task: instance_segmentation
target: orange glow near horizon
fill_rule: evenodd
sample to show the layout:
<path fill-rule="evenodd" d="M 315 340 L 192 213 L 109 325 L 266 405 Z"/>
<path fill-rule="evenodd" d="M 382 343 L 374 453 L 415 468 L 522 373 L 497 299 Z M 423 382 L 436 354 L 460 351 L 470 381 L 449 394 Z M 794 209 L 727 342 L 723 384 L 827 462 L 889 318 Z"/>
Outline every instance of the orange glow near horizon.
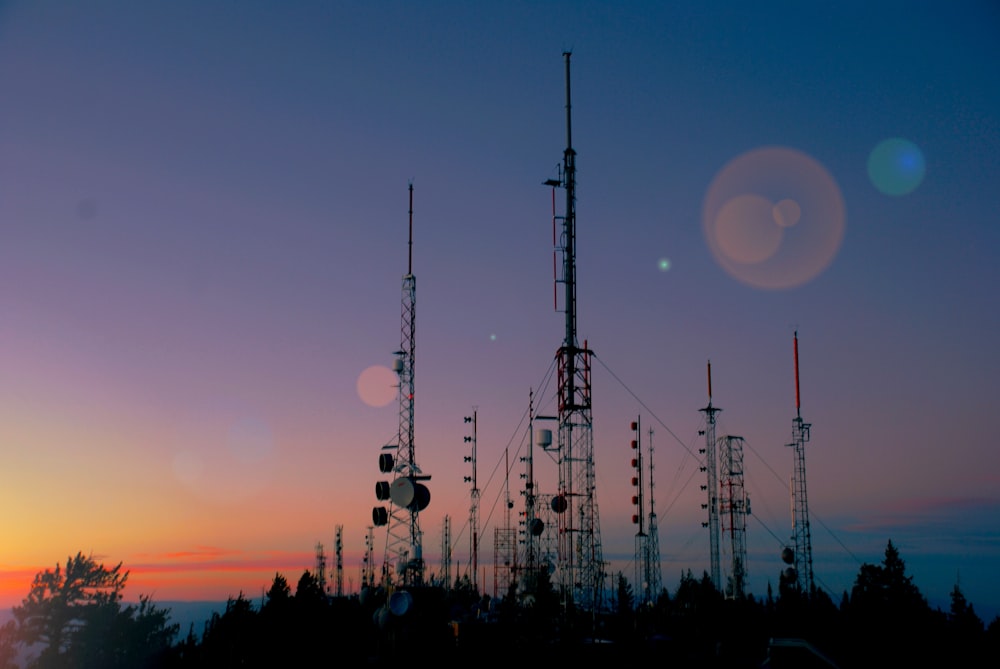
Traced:
<path fill-rule="evenodd" d="M 128 580 L 123 594 L 126 602 L 138 601 L 141 596 L 150 596 L 154 604 L 172 601 L 225 601 L 241 594 L 252 601 L 258 600 L 270 587 L 276 574 L 284 576 L 293 592 L 304 571 L 315 572 L 315 555 L 310 553 L 285 553 L 273 551 L 241 558 L 236 552 L 210 548 L 199 549 L 156 556 L 135 556 L 140 559 L 132 565 L 123 560 L 122 569 L 128 572 Z M 35 575 L 55 568 L 56 562 L 52 564 L 34 567 L 22 566 L 0 567 L 0 608 L 7 609 L 21 604 L 28 594 Z M 360 558 L 345 562 L 351 567 L 345 566 L 344 588 L 348 595 L 357 587 L 360 578 L 355 572 Z M 326 578 L 328 586 L 332 586 L 333 579 L 332 556 L 327 556 Z M 106 567 L 117 565 L 117 560 L 99 559 Z M 66 563 L 63 557 L 58 564 Z"/>

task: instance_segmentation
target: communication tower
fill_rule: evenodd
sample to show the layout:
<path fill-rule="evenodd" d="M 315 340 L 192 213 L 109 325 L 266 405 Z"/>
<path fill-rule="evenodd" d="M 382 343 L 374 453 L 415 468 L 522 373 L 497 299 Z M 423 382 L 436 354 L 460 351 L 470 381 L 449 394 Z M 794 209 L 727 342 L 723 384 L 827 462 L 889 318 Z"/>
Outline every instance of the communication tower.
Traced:
<path fill-rule="evenodd" d="M 511 525 L 511 510 L 514 504 L 510 497 L 509 476 L 510 467 L 509 462 L 509 449 L 505 449 L 505 518 L 503 527 L 494 528 L 494 586 L 493 591 L 495 596 L 506 596 L 514 579 L 514 575 L 518 572 L 517 555 L 517 529 Z"/>
<path fill-rule="evenodd" d="M 648 505 L 650 509 L 647 526 L 645 483 L 640 427 L 641 420 L 637 418 L 631 425 L 631 429 L 634 434 L 631 444 L 634 453 L 631 463 L 634 472 L 632 483 L 635 490 L 631 500 L 636 512 L 632 516 L 632 523 L 638 526 L 635 538 L 635 583 L 639 589 L 637 605 L 653 605 L 661 587 L 659 551 L 652 496 L 652 430 L 650 430 L 649 447 L 649 492 Z"/>
<path fill-rule="evenodd" d="M 785 571 L 786 580 L 792 584 L 802 593 L 811 596 L 814 591 L 814 585 L 810 527 L 806 485 L 805 445 L 810 439 L 811 424 L 804 422 L 801 416 L 800 400 L 798 343 L 796 330 L 793 338 L 795 385 L 796 416 L 793 420 L 793 442 L 786 445 L 794 449 L 794 463 L 791 488 L 792 500 L 792 537 L 794 554 L 789 556 L 787 547 L 782 555 L 786 562 L 794 565 L 790 570 Z"/>
<path fill-rule="evenodd" d="M 343 525 L 337 525 L 335 529 L 335 571 L 334 594 L 337 598 L 344 596 L 343 561 Z"/>
<path fill-rule="evenodd" d="M 649 576 L 649 590 L 653 598 L 652 603 L 656 601 L 663 589 L 662 582 L 662 568 L 660 556 L 658 527 L 657 516 L 655 511 L 654 488 L 654 478 L 653 474 L 654 466 L 653 429 L 650 428 L 648 434 L 648 445 L 649 461 L 648 465 L 649 477 L 649 520 L 648 531 L 650 539 L 648 546 L 649 556 L 648 561 L 651 565 Z"/>
<path fill-rule="evenodd" d="M 392 475 L 392 481 L 381 480 L 376 483 L 376 498 L 389 504 L 373 507 L 373 521 L 375 526 L 388 528 L 381 578 L 383 585 L 423 586 L 425 567 L 422 549 L 422 534 L 419 524 L 419 514 L 430 502 L 430 493 L 424 482 L 430 479 L 416 464 L 414 437 L 414 386 L 415 330 L 415 277 L 412 270 L 413 222 L 413 183 L 409 187 L 409 231 L 408 266 L 402 282 L 401 343 L 393 361 L 393 368 L 399 379 L 399 426 L 397 443 L 383 446 L 379 458 L 379 468 L 382 473 Z"/>
<path fill-rule="evenodd" d="M 472 415 L 464 417 L 464 422 L 472 425 L 472 434 L 464 437 L 464 443 L 471 443 L 471 455 L 465 456 L 464 461 L 471 464 L 471 476 L 464 476 L 464 482 L 471 484 L 469 525 L 470 529 L 470 558 L 471 582 L 473 591 L 478 592 L 479 523 L 479 505 L 480 491 L 477 484 L 477 412 L 474 408 Z"/>
<path fill-rule="evenodd" d="M 322 593 L 327 594 L 326 573 L 326 558 L 322 542 L 317 542 L 316 547 L 315 570 L 315 575 L 318 587 Z"/>
<path fill-rule="evenodd" d="M 449 515 L 445 515 L 443 520 L 441 552 L 442 559 L 441 572 L 441 584 L 446 590 L 450 590 L 452 586 L 451 573 L 452 550 L 451 543 L 451 524 Z"/>
<path fill-rule="evenodd" d="M 558 283 L 564 287 L 565 338 L 557 353 L 558 393 L 558 430 L 557 457 L 559 473 L 558 492 L 552 503 L 558 516 L 559 542 L 557 581 L 566 596 L 572 596 L 574 603 L 583 610 L 599 611 L 603 602 L 603 585 L 605 573 L 595 492 L 596 484 L 594 460 L 591 391 L 591 353 L 585 342 L 582 348 L 577 340 L 576 251 L 575 189 L 576 185 L 575 151 L 572 146 L 570 88 L 570 52 L 564 52 L 566 82 L 566 146 L 558 179 L 549 179 L 544 183 L 552 188 L 554 254 L 562 253 L 562 277 L 556 279 L 556 306 L 558 310 Z M 565 209 L 562 218 L 562 233 L 556 238 L 555 190 L 558 186 L 565 190 Z"/>
<path fill-rule="evenodd" d="M 744 479 L 743 437 L 727 435 L 720 439 L 721 450 L 720 467 L 721 465 L 720 513 L 722 532 L 728 540 L 729 573 L 725 594 L 734 599 L 744 597 L 747 577 L 746 566 L 747 562 L 746 545 L 746 517 L 750 512 L 749 498 L 745 492 Z"/>
<path fill-rule="evenodd" d="M 362 562 L 361 587 L 363 591 L 371 587 L 375 587 L 374 566 L 374 530 L 373 526 L 366 527 L 365 546 L 365 550 Z"/>
<path fill-rule="evenodd" d="M 534 430 L 533 390 L 529 390 L 529 438 L 527 455 L 521 459 L 525 464 L 525 473 L 521 475 L 525 480 L 525 487 L 522 493 L 525 497 L 524 525 L 523 530 L 525 549 L 524 567 L 530 574 L 536 569 L 538 556 L 537 547 L 538 538 L 543 531 L 542 520 L 536 516 L 537 509 L 538 493 L 534 473 L 534 447 L 538 438 L 545 444 L 551 444 L 551 430 L 546 430 L 543 435 L 541 430 L 537 436 Z"/>
<path fill-rule="evenodd" d="M 722 592 L 720 558 L 720 541 L 717 458 L 716 447 L 716 415 L 722 409 L 712 406 L 711 364 L 708 360 L 707 370 L 708 382 L 708 404 L 700 410 L 706 414 L 706 428 L 702 432 L 706 438 L 705 448 L 698 451 L 705 455 L 704 464 L 701 468 L 706 473 L 707 483 L 701 487 L 707 494 L 707 501 L 701 507 L 708 510 L 708 520 L 701 524 L 709 529 L 710 547 L 710 577 L 717 591 Z"/>

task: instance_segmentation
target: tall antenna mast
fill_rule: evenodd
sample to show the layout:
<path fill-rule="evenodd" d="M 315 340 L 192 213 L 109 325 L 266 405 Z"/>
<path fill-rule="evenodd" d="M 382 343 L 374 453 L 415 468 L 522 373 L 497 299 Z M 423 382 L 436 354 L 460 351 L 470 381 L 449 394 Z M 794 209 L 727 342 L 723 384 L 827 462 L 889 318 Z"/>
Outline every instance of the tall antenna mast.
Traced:
<path fill-rule="evenodd" d="M 570 78 L 570 52 L 564 52 L 566 89 L 566 141 L 560 178 L 546 180 L 545 185 L 564 188 L 566 196 L 562 230 L 556 249 L 562 256 L 562 281 L 564 289 L 565 337 L 557 353 L 558 371 L 558 444 L 559 488 L 551 506 L 558 516 L 558 582 L 564 598 L 571 598 L 577 607 L 596 612 L 602 605 L 605 568 L 602 552 L 595 488 L 590 371 L 591 351 L 577 344 L 575 184 L 575 151 L 572 146 Z M 553 227 L 557 219 L 553 211 Z"/>
<path fill-rule="evenodd" d="M 413 184 L 409 183 L 409 233 L 407 274 L 403 276 L 401 319 L 401 345 L 393 362 L 393 369 L 399 377 L 399 426 L 397 443 L 383 446 L 379 459 L 380 472 L 393 474 L 393 481 L 379 481 L 376 485 L 376 496 L 379 501 L 390 501 L 388 506 L 378 506 L 373 509 L 373 521 L 376 526 L 386 526 L 388 534 L 382 571 L 383 585 L 421 586 L 424 582 L 425 565 L 422 552 L 422 533 L 419 526 L 419 513 L 429 504 L 430 492 L 423 482 L 430 479 L 430 475 L 424 475 L 416 464 L 414 440 L 415 285 L 412 264 L 413 226 Z"/>
<path fill-rule="evenodd" d="M 323 544 L 318 541 L 316 545 L 315 574 L 316 582 L 319 589 L 324 595 L 327 595 L 326 568 L 326 558 Z"/>
<path fill-rule="evenodd" d="M 651 429 L 649 447 L 650 451 L 648 467 L 649 471 L 649 491 L 650 495 L 649 532 L 645 529 L 647 501 L 645 497 L 645 473 L 642 453 L 640 419 L 631 422 L 631 429 L 634 434 L 631 444 L 634 455 L 631 462 L 634 473 L 632 480 L 634 491 L 631 503 L 636 507 L 631 521 L 638 527 L 635 537 L 635 583 L 639 590 L 637 605 L 652 605 L 659 594 L 660 583 L 659 570 L 658 540 L 653 537 L 656 532 L 655 514 L 652 510 L 652 460 Z"/>
<path fill-rule="evenodd" d="M 648 584 L 647 589 L 650 594 L 650 603 L 654 605 L 662 590 L 662 571 L 659 546 L 659 539 L 657 517 L 655 510 L 653 469 L 654 470 L 653 428 L 651 426 L 648 431 L 648 461 L 649 481 L 648 485 L 649 495 L 648 503 L 649 512 L 647 552 L 646 562 L 649 568 L 647 575 Z"/>
<path fill-rule="evenodd" d="M 472 424 L 472 434 L 464 437 L 464 443 L 471 443 L 471 455 L 464 457 L 464 461 L 471 464 L 471 476 L 464 477 L 464 482 L 471 483 L 469 524 L 470 528 L 470 560 L 471 582 L 474 592 L 478 592 L 478 566 L 480 530 L 479 525 L 479 508 L 480 492 L 477 482 L 477 411 L 474 407 L 472 415 L 464 417 L 464 422 Z"/>
<path fill-rule="evenodd" d="M 343 574 L 344 570 L 343 563 L 343 525 L 337 525 L 335 529 L 335 561 L 334 596 L 339 597 L 344 596 L 344 591 Z"/>
<path fill-rule="evenodd" d="M 712 582 L 717 591 L 722 592 L 720 556 L 719 496 L 716 444 L 716 414 L 722 410 L 712 405 L 711 363 L 709 359 L 707 366 L 708 388 L 708 405 L 699 411 L 706 413 L 706 429 L 700 432 L 706 436 L 705 448 L 698 451 L 705 456 L 704 464 L 701 468 L 707 475 L 707 483 L 701 488 L 707 492 L 707 500 L 701 507 L 708 510 L 708 520 L 702 524 L 709 529 L 710 543 L 710 572 Z"/>
<path fill-rule="evenodd" d="M 441 551 L 442 560 L 441 569 L 441 584 L 444 589 L 450 591 L 452 587 L 451 570 L 452 549 L 451 538 L 451 530 L 450 515 L 444 515 L 442 530 Z"/>
<path fill-rule="evenodd" d="M 785 551 L 786 563 L 791 556 L 795 568 L 786 571 L 786 579 L 801 592 L 810 597 L 814 591 L 814 585 L 810 527 L 806 484 L 805 445 L 810 439 L 811 424 L 804 422 L 801 416 L 801 409 L 799 379 L 799 364 L 797 330 L 794 334 L 794 356 L 796 416 L 793 420 L 793 443 L 786 445 L 794 449 L 794 465 L 792 479 L 792 514 L 794 554 L 790 556 Z"/>

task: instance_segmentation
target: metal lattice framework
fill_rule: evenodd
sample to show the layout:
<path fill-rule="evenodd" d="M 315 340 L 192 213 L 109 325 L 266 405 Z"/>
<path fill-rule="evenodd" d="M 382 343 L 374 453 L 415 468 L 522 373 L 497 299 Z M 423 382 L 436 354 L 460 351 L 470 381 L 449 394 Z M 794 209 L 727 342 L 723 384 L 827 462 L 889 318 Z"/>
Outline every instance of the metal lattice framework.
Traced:
<path fill-rule="evenodd" d="M 450 590 L 453 586 L 451 569 L 452 555 L 451 532 L 451 523 L 449 515 L 445 515 L 443 520 L 441 544 L 441 570 L 440 577 L 441 585 L 446 589 Z"/>
<path fill-rule="evenodd" d="M 744 479 L 743 437 L 728 435 L 719 439 L 720 451 L 720 517 L 722 533 L 726 540 L 727 566 L 728 572 L 725 593 L 729 598 L 744 598 L 747 576 L 746 531 L 746 517 L 749 512 L 749 500 L 745 492 Z"/>
<path fill-rule="evenodd" d="M 546 184 L 565 189 L 565 210 L 562 219 L 562 231 L 553 251 L 562 255 L 562 282 L 564 289 L 565 339 L 557 352 L 558 394 L 558 425 L 557 458 L 559 474 L 558 493 L 554 507 L 558 515 L 559 541 L 557 580 L 564 596 L 569 596 L 580 609 L 597 611 L 603 607 L 603 587 L 606 569 L 602 552 L 596 492 L 590 374 L 592 353 L 586 346 L 580 347 L 577 340 L 576 288 L 575 151 L 572 147 L 570 87 L 570 52 L 564 54 L 566 78 L 566 117 L 567 141 L 559 180 L 549 179 Z M 558 218 L 553 211 L 553 237 Z"/>
<path fill-rule="evenodd" d="M 648 449 L 649 449 L 648 462 L 645 466 L 649 472 L 648 479 L 649 492 L 647 501 L 645 490 L 645 473 L 640 434 L 641 420 L 637 419 L 631 425 L 635 437 L 630 444 L 635 454 L 631 463 L 635 473 L 632 480 L 635 491 L 632 501 L 635 507 L 632 523 L 638 526 L 635 538 L 635 553 L 634 557 L 635 571 L 635 584 L 638 589 L 637 605 L 653 605 L 662 587 L 661 568 L 659 554 L 658 533 L 653 495 L 653 481 L 652 472 L 653 466 L 652 429 L 649 430 Z M 649 509 L 648 519 L 645 511 L 647 504 Z"/>
<path fill-rule="evenodd" d="M 648 486 L 649 492 L 648 505 L 649 509 L 647 533 L 649 537 L 647 542 L 645 562 L 647 566 L 645 575 L 650 604 L 655 604 L 663 589 L 662 580 L 662 567 L 660 558 L 658 524 L 655 509 L 654 486 L 654 478 L 653 474 L 654 466 L 653 429 L 650 427 L 648 434 L 648 465 L 649 477 Z"/>
<path fill-rule="evenodd" d="M 414 382 L 416 294 L 415 277 L 412 271 L 412 219 L 413 185 L 409 184 L 410 205 L 409 209 L 410 221 L 409 255 L 408 272 L 403 276 L 401 308 L 401 344 L 392 365 L 399 378 L 398 388 L 399 408 L 398 435 L 396 444 L 383 446 L 379 461 L 380 471 L 393 475 L 392 481 L 379 481 L 376 485 L 376 496 L 381 501 L 389 501 L 388 506 L 375 507 L 373 511 L 374 525 L 388 528 L 381 578 L 384 585 L 403 585 L 418 586 L 424 583 L 425 565 L 422 552 L 422 534 L 419 524 L 419 513 L 429 502 L 429 492 L 423 482 L 431 478 L 424 475 L 416 464 L 414 441 Z"/>
<path fill-rule="evenodd" d="M 375 583 L 374 541 L 374 527 L 369 525 L 366 529 L 365 542 L 365 550 L 362 562 L 361 584 L 362 590 L 370 587 L 374 587 Z"/>
<path fill-rule="evenodd" d="M 335 566 L 334 589 L 334 596 L 338 597 L 342 597 L 344 593 L 343 540 L 343 525 L 337 525 L 335 529 Z"/>
<path fill-rule="evenodd" d="M 471 455 L 465 456 L 464 461 L 471 464 L 471 476 L 464 477 L 464 482 L 471 484 L 470 493 L 469 525 L 470 531 L 470 554 L 469 562 L 470 580 L 474 591 L 478 591 L 479 585 L 478 578 L 480 539 L 479 510 L 480 498 L 480 490 L 477 483 L 477 411 L 474 410 L 472 416 L 464 417 L 464 422 L 472 424 L 472 434 L 464 437 L 464 443 L 471 443 Z"/>
<path fill-rule="evenodd" d="M 800 592 L 811 596 L 814 590 L 814 584 L 810 526 L 807 495 L 805 456 L 805 445 L 810 439 L 811 424 L 804 422 L 801 416 L 801 409 L 799 385 L 798 344 L 797 331 L 794 336 L 794 354 L 796 405 L 796 416 L 793 420 L 793 442 L 787 445 L 794 449 L 794 463 L 791 486 L 792 504 L 792 539 L 794 547 L 794 567 L 797 587 Z"/>
<path fill-rule="evenodd" d="M 716 436 L 716 415 L 722 409 L 712 406 L 711 364 L 709 360 L 708 365 L 708 405 L 700 410 L 706 414 L 706 425 L 703 431 L 706 439 L 705 449 L 700 449 L 700 453 L 704 455 L 704 464 L 701 469 L 706 475 L 707 483 L 701 487 L 706 493 L 706 502 L 701 506 L 708 511 L 708 520 L 702 524 L 709 529 L 710 551 L 710 577 L 717 591 L 722 592 L 721 575 L 720 546 L 718 468 Z"/>

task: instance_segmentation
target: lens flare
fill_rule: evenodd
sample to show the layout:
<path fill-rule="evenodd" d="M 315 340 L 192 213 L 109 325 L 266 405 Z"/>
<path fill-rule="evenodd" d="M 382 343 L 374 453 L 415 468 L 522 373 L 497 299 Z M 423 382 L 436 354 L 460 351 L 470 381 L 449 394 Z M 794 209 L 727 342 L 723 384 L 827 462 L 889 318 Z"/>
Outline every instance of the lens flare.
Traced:
<path fill-rule="evenodd" d="M 837 255 L 843 239 L 845 224 L 845 209 L 839 186 L 822 165 L 806 153 L 786 147 L 762 147 L 737 156 L 717 173 L 706 192 L 702 210 L 702 227 L 709 247 L 718 264 L 734 278 L 753 287 L 772 290 L 786 289 L 802 285 L 822 273 Z"/>
<path fill-rule="evenodd" d="M 784 228 L 790 227 L 798 223 L 801 213 L 801 209 L 797 202 L 793 200 L 785 199 L 774 205 L 773 212 L 773 218 L 778 225 Z"/>
<path fill-rule="evenodd" d="M 715 224 L 715 234 L 720 250 L 728 259 L 741 264 L 763 262 L 772 256 L 780 247 L 782 238 L 782 228 L 776 224 L 773 215 L 774 205 L 765 198 L 755 195 L 741 195 L 728 200 L 722 207 L 716 217 Z"/>
<path fill-rule="evenodd" d="M 921 151 L 913 142 L 900 138 L 890 138 L 878 143 L 869 155 L 867 167 L 869 177 L 874 186 L 883 194 L 897 196 L 908 194 L 915 190 L 923 180 L 926 169 L 924 157 Z"/>
<path fill-rule="evenodd" d="M 398 380 L 395 374 L 389 368 L 379 365 L 373 365 L 362 371 L 357 380 L 356 387 L 359 396 L 364 403 L 373 407 L 382 407 L 388 405 L 397 396 Z"/>

